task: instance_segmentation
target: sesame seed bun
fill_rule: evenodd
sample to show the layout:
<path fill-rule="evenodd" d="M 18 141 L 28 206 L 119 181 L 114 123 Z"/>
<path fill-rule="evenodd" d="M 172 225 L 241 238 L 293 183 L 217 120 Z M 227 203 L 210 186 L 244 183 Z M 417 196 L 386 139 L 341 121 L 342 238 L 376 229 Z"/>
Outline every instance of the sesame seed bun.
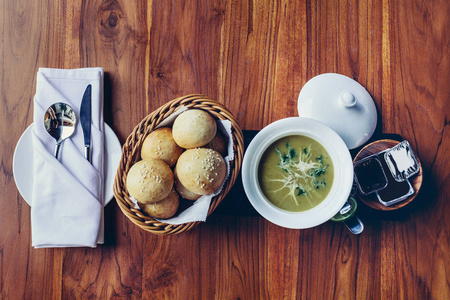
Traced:
<path fill-rule="evenodd" d="M 151 132 L 145 139 L 142 145 L 141 150 L 141 155 L 142 159 L 160 159 L 167 163 L 170 167 L 174 166 L 178 158 L 184 150 L 176 144 L 173 138 L 172 133 L 172 129 L 168 127 L 161 127 Z"/>
<path fill-rule="evenodd" d="M 159 201 L 168 196 L 173 186 L 174 179 L 172 171 L 168 165 L 164 161 L 157 159 L 151 159 L 147 160 L 142 160 L 133 165 L 128 172 L 126 181 L 129 194 L 139 202 L 139 203 L 144 204 L 154 203 Z"/>
<path fill-rule="evenodd" d="M 177 211 L 179 206 L 179 197 L 176 191 L 172 189 L 168 196 L 160 201 L 150 204 L 140 204 L 139 202 L 139 207 L 147 214 L 152 217 L 156 218 L 165 219 L 172 217 Z"/>
<path fill-rule="evenodd" d="M 226 175 L 226 167 L 224 159 L 218 152 L 211 149 L 201 148 L 187 150 L 180 156 L 175 168 L 176 168 L 177 177 L 181 184 L 188 190 L 194 193 L 202 195 L 207 195 L 212 193 L 221 185 Z"/>
<path fill-rule="evenodd" d="M 227 147 L 226 140 L 222 133 L 218 130 L 214 138 L 207 144 L 202 147 L 207 148 L 209 148 L 216 151 L 222 155 L 224 158 L 227 153 Z"/>
<path fill-rule="evenodd" d="M 194 193 L 190 191 L 185 187 L 182 185 L 178 178 L 177 172 L 175 167 L 174 174 L 174 185 L 176 189 L 176 190 L 181 197 L 185 199 L 194 201 L 201 197 L 202 195 Z"/>
<path fill-rule="evenodd" d="M 215 120 L 208 112 L 198 109 L 189 109 L 178 116 L 173 123 L 172 132 L 175 142 L 181 147 L 186 149 L 200 147 L 210 142 L 216 134 L 217 130 L 217 125 Z"/>

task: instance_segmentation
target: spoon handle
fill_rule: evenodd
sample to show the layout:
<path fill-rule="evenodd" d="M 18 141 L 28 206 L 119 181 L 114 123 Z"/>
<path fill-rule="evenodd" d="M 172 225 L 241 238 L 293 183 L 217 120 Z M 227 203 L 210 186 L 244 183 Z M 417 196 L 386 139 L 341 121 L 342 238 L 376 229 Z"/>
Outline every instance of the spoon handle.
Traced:
<path fill-rule="evenodd" d="M 86 145 L 85 148 L 85 157 L 89 162 L 91 161 L 90 154 L 90 146 Z"/>
<path fill-rule="evenodd" d="M 60 143 L 56 143 L 56 145 L 54 155 L 55 158 L 58 158 L 59 151 L 60 147 Z"/>
<path fill-rule="evenodd" d="M 360 219 L 355 215 L 350 218 L 343 221 L 347 228 L 354 234 L 359 234 L 364 230 L 364 226 Z"/>

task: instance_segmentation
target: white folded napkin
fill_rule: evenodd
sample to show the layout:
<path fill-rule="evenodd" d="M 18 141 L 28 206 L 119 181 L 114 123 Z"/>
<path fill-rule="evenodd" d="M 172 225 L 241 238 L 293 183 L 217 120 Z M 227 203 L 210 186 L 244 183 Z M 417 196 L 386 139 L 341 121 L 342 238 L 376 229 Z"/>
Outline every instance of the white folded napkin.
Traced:
<path fill-rule="evenodd" d="M 33 167 L 34 177 L 31 208 L 32 246 L 36 248 L 63 247 L 96 247 L 97 243 L 103 243 L 103 211 L 104 197 L 103 180 L 104 160 L 103 83 L 103 68 L 90 68 L 69 70 L 40 68 L 37 74 L 36 94 L 34 98 L 34 123 L 32 135 L 33 139 L 34 166 Z M 55 141 L 47 132 L 44 126 L 44 114 L 48 107 L 57 102 L 68 103 L 75 111 L 77 119 L 76 129 L 72 136 L 62 142 L 59 152 L 58 158 L 54 158 Z M 91 157 L 91 164 L 84 158 L 84 139 L 80 121 L 80 106 L 84 92 L 88 84 L 92 85 Z"/>

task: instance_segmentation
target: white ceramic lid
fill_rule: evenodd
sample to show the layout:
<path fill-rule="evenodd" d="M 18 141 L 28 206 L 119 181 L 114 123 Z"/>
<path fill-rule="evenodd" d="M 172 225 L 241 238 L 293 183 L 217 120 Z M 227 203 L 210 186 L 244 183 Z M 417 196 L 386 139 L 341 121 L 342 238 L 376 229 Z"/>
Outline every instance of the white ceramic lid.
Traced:
<path fill-rule="evenodd" d="M 317 120 L 325 124 L 337 132 L 344 141 L 349 149 L 353 149 L 359 147 L 369 140 L 375 130 L 377 122 L 377 113 L 375 105 L 372 98 L 365 88 L 356 81 L 344 75 L 332 73 L 326 73 L 317 76 L 311 79 L 305 84 L 300 93 L 298 99 L 298 112 L 300 117 L 305 117 Z"/>

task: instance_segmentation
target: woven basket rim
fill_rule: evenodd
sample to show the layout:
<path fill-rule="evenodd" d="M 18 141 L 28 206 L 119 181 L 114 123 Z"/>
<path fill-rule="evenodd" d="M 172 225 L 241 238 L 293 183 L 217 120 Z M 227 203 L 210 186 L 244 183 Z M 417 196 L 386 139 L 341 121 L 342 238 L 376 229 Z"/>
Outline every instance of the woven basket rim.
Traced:
<path fill-rule="evenodd" d="M 222 104 L 204 95 L 198 94 L 191 94 L 174 99 L 164 104 L 149 114 L 139 123 L 135 127 L 126 140 L 122 148 L 122 153 L 120 163 L 116 175 L 113 188 L 115 198 L 121 210 L 129 220 L 141 228 L 152 233 L 160 235 L 168 235 L 181 233 L 191 229 L 202 222 L 193 222 L 177 225 L 173 225 L 158 221 L 144 214 L 138 209 L 136 209 L 130 199 L 126 189 L 126 175 L 130 167 L 140 159 L 140 148 L 146 136 L 160 124 L 164 120 L 181 106 L 205 110 L 212 114 L 216 119 L 227 120 L 231 122 L 232 135 L 233 139 L 234 160 L 230 162 L 230 174 L 220 194 L 214 197 L 211 201 L 207 216 L 209 216 L 217 207 L 228 193 L 238 177 L 242 163 L 244 148 L 243 135 L 239 125 L 235 118 L 227 108 Z"/>

